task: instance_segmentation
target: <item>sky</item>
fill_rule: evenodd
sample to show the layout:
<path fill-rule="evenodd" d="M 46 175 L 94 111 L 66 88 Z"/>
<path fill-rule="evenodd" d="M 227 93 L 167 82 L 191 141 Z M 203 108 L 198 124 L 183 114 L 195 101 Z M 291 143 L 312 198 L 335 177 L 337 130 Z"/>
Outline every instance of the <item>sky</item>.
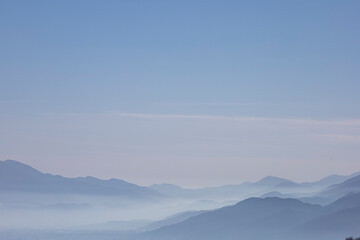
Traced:
<path fill-rule="evenodd" d="M 246 180 L 254 181 L 269 174 L 299 181 L 315 180 L 333 173 L 348 174 L 360 170 L 360 14 L 360 1 L 354 0 L 256 1 L 221 0 L 163 1 L 158 0 L 86 1 L 9 1 L 0 1 L 0 160 L 13 159 L 30 165 L 42 171 L 70 177 L 90 175 L 106 179 L 117 178 L 143 185 L 166 182 L 188 187 L 208 186 L 239 183 Z"/>

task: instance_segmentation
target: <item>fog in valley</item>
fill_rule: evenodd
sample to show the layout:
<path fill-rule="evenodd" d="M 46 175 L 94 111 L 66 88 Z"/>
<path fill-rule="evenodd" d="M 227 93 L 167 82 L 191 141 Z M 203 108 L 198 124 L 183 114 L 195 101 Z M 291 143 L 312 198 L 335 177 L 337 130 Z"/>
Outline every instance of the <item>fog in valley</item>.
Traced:
<path fill-rule="evenodd" d="M 12 160 L 0 161 L 0 209 L 1 213 L 0 226 L 1 231 L 0 239 L 84 239 L 157 239 L 195 239 L 236 239 L 243 237 L 254 239 L 262 239 L 265 232 L 269 239 L 299 239 L 306 236 L 307 239 L 336 239 L 360 233 L 358 226 L 360 218 L 360 172 L 348 176 L 334 175 L 313 182 L 296 183 L 290 180 L 272 176 L 268 176 L 255 182 L 245 182 L 233 185 L 199 188 L 184 188 L 170 184 L 159 184 L 147 186 L 141 186 L 118 179 L 102 180 L 94 177 L 78 178 L 67 178 L 57 175 L 45 174 L 25 164 Z"/>

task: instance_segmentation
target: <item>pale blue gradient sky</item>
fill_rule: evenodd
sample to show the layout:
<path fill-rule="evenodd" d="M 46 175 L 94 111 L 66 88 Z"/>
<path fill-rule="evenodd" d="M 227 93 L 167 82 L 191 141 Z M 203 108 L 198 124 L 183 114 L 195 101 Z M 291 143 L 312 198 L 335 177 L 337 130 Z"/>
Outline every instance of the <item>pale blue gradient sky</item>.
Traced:
<path fill-rule="evenodd" d="M 104 178 L 115 177 L 141 184 L 169 182 L 187 186 L 217 185 L 256 179 L 269 174 L 292 178 L 296 180 L 310 180 L 333 173 L 349 173 L 360 169 L 360 43 L 360 1 L 312 1 L 128 1 L 0 1 L 0 159 L 15 159 L 32 165 L 44 171 L 70 176 L 92 175 Z"/>

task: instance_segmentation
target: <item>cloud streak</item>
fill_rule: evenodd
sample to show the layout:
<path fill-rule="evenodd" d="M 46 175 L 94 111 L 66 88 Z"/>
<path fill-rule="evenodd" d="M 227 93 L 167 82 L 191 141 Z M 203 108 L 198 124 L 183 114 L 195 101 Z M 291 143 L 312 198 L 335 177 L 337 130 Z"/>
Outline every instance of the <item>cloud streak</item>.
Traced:
<path fill-rule="evenodd" d="M 336 141 L 341 141 L 354 142 L 358 142 L 360 141 L 360 137 L 359 135 L 355 135 L 337 134 L 310 134 L 307 136 L 313 137 L 317 137 L 324 138 Z"/>
<path fill-rule="evenodd" d="M 314 125 L 327 125 L 350 126 L 360 126 L 360 119 L 342 120 L 323 120 L 295 118 L 280 118 L 258 117 L 249 117 L 233 116 L 211 115 L 194 115 L 172 114 L 157 114 L 135 113 L 127 113 L 112 111 L 111 114 L 123 117 L 129 117 L 145 119 L 177 119 L 181 120 L 182 119 L 207 120 L 230 121 L 244 121 L 263 122 L 267 122 L 289 124 Z"/>

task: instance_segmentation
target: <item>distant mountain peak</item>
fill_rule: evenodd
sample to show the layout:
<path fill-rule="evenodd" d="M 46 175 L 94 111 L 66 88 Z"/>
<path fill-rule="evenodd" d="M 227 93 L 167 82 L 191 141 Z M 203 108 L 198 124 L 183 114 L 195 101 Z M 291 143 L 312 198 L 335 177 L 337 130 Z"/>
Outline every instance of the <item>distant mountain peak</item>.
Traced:
<path fill-rule="evenodd" d="M 289 182 L 293 182 L 287 179 L 276 177 L 270 175 L 268 176 L 267 176 L 256 182 L 256 183 L 254 184 L 259 185 L 274 186 L 280 184 L 280 183 Z"/>
<path fill-rule="evenodd" d="M 1 169 L 5 168 L 9 171 L 11 169 L 14 171 L 20 171 L 24 174 L 25 173 L 30 173 L 35 174 L 33 173 L 39 174 L 43 174 L 42 172 L 28 165 L 18 161 L 12 160 L 7 160 L 3 161 L 0 161 L 0 167 Z"/>
<path fill-rule="evenodd" d="M 260 181 L 289 181 L 289 180 L 282 178 L 270 175 L 267 176 L 259 180 Z"/>
<path fill-rule="evenodd" d="M 2 162 L 10 166 L 21 166 L 26 167 L 24 166 L 31 168 L 32 168 L 32 167 L 24 163 L 14 160 L 8 159 L 9 160 L 1 161 L 0 162 Z"/>

